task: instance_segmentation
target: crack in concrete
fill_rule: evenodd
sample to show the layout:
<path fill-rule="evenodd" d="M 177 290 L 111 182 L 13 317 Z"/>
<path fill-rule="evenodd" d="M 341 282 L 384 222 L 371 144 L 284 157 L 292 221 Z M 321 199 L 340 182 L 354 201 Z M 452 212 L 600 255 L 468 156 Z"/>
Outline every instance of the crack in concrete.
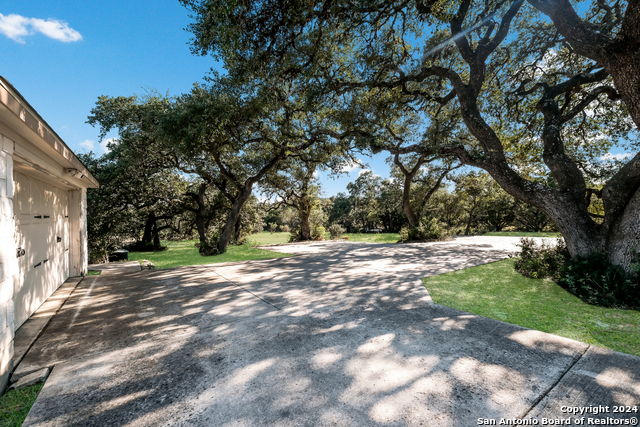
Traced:
<path fill-rule="evenodd" d="M 590 343 L 573 361 L 567 368 L 551 386 L 535 400 L 529 409 L 521 418 L 526 418 L 537 406 L 543 399 L 553 391 L 562 380 L 573 368 L 582 358 L 587 352 L 591 347 Z"/>
<path fill-rule="evenodd" d="M 280 311 L 282 310 L 282 309 L 271 303 L 260 297 L 249 290 L 243 287 L 237 283 L 229 279 L 223 275 L 218 272 L 214 270 L 213 272 L 217 275 L 221 277 L 229 282 L 235 286 L 249 293 L 260 300 L 273 307 Z"/>

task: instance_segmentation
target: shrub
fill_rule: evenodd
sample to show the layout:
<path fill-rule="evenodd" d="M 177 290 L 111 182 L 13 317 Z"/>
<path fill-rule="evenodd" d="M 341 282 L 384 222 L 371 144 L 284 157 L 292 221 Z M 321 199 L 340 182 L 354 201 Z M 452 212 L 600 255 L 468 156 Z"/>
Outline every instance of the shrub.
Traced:
<path fill-rule="evenodd" d="M 203 256 L 210 256 L 217 255 L 219 252 L 217 246 L 219 239 L 219 230 L 215 229 L 210 229 L 207 233 L 205 242 L 201 243 L 199 247 L 199 253 Z"/>
<path fill-rule="evenodd" d="M 277 223 L 271 222 L 272 223 L 268 223 L 270 233 L 273 234 L 276 230 L 278 226 Z"/>
<path fill-rule="evenodd" d="M 443 227 L 441 227 L 439 221 L 435 218 L 427 219 L 426 217 L 422 217 L 419 222 L 419 226 L 417 227 L 418 237 L 422 240 L 440 240 L 447 237 Z"/>
<path fill-rule="evenodd" d="M 621 267 L 610 263 L 606 253 L 597 253 L 589 256 L 567 260 L 562 269 L 559 285 L 589 304 L 608 307 L 615 306 L 628 306 L 640 309 L 640 276 L 635 270 L 631 275 L 627 275 Z"/>
<path fill-rule="evenodd" d="M 328 229 L 329 232 L 332 240 L 335 240 L 340 238 L 345 231 L 340 225 L 336 224 L 332 224 Z"/>
<path fill-rule="evenodd" d="M 442 240 L 448 238 L 449 236 L 436 218 L 429 218 L 431 219 L 425 217 L 421 218 L 417 227 L 403 227 L 400 231 L 400 242 L 421 241 L 427 241 Z"/>
<path fill-rule="evenodd" d="M 539 246 L 533 238 L 521 238 L 518 245 L 521 249 L 520 253 L 518 254 L 519 258 L 514 264 L 516 270 L 526 277 L 539 279 L 546 278 L 559 279 L 561 275 L 561 270 L 565 263 L 569 258 L 569 254 L 563 239 L 557 239 L 556 244 L 552 245 L 544 242 Z"/>
<path fill-rule="evenodd" d="M 292 243 L 297 242 L 301 240 L 301 231 L 300 227 L 297 227 L 291 231 L 289 242 Z"/>
<path fill-rule="evenodd" d="M 130 252 L 156 252 L 163 251 L 168 248 L 165 246 L 156 247 L 153 242 L 148 242 L 145 244 L 141 241 L 137 241 L 123 247 Z"/>
<path fill-rule="evenodd" d="M 399 242 L 408 242 L 413 241 L 417 231 L 418 230 L 414 227 L 402 227 L 399 233 L 400 237 Z"/>
<path fill-rule="evenodd" d="M 280 226 L 280 228 L 282 232 L 290 232 L 291 229 L 290 228 L 288 225 L 284 225 Z"/>
<path fill-rule="evenodd" d="M 547 244 L 537 245 L 534 239 L 522 238 L 519 245 L 522 249 L 518 255 L 521 258 L 515 261 L 515 269 L 523 275 L 532 278 L 550 278 L 555 280 L 570 293 L 575 295 L 588 304 L 610 307 L 615 306 L 627 306 L 640 309 L 640 276 L 637 271 L 637 260 L 633 264 L 633 271 L 631 275 L 627 275 L 621 267 L 611 264 L 606 253 L 595 253 L 586 257 L 570 258 L 569 254 L 563 239 L 558 239 L 556 246 Z"/>
<path fill-rule="evenodd" d="M 323 226 L 319 225 L 315 225 L 312 227 L 311 234 L 311 238 L 314 240 L 323 240 L 325 236 L 325 229 Z"/>

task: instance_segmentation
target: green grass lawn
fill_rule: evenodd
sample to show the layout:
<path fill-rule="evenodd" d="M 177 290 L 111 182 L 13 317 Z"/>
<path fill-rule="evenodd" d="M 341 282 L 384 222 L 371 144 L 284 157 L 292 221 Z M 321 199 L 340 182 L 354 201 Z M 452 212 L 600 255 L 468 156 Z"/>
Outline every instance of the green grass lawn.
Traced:
<path fill-rule="evenodd" d="M 346 233 L 342 235 L 349 238 L 349 241 L 361 242 L 382 243 L 397 243 L 400 238 L 399 233 Z"/>
<path fill-rule="evenodd" d="M 275 233 L 263 232 L 249 236 L 245 245 L 237 246 L 229 245 L 227 253 L 209 257 L 200 256 L 198 249 L 194 246 L 197 240 L 172 241 L 162 241 L 162 246 L 167 246 L 167 250 L 159 252 L 129 252 L 129 260 L 133 261 L 150 260 L 158 269 L 194 265 L 276 258 L 292 255 L 252 247 L 260 245 L 288 243 L 291 233 L 279 232 Z M 351 241 L 385 243 L 395 243 L 399 238 L 399 234 L 387 233 L 379 234 L 345 234 Z M 89 274 L 96 274 L 94 271 Z M 329 233 L 326 238 L 329 239 Z"/>
<path fill-rule="evenodd" d="M 396 243 L 400 238 L 399 233 L 380 233 L 376 234 L 372 233 L 345 233 L 342 237 L 348 237 L 349 241 L 362 242 L 385 243 Z M 254 245 L 279 244 L 289 242 L 290 233 L 278 232 L 275 233 L 263 232 L 249 236 L 247 240 L 249 244 Z M 330 233 L 325 233 L 325 240 L 330 240 Z"/>
<path fill-rule="evenodd" d="M 562 237 L 560 233 L 554 232 L 489 232 L 484 234 L 484 236 L 496 236 L 519 237 L 543 237 L 558 238 Z"/>
<path fill-rule="evenodd" d="M 259 233 L 250 235 L 247 239 L 247 243 L 252 246 L 261 245 L 275 244 L 279 244 L 288 243 L 290 238 L 290 233 L 286 232 L 279 232 L 271 233 L 267 231 Z"/>
<path fill-rule="evenodd" d="M 101 271 L 94 270 L 90 270 L 87 272 L 87 276 L 91 276 L 100 275 L 101 273 Z"/>
<path fill-rule="evenodd" d="M 205 257 L 200 255 L 197 248 L 194 246 L 197 240 L 186 240 L 182 241 L 162 241 L 162 246 L 167 246 L 167 250 L 159 252 L 129 252 L 129 260 L 133 261 L 148 260 L 152 262 L 158 269 L 193 265 L 252 260 L 267 259 L 291 256 L 291 255 L 251 247 L 249 244 L 239 246 L 229 245 L 227 252 L 220 255 Z"/>
<path fill-rule="evenodd" d="M 25 388 L 20 390 L 11 390 L 0 397 L 0 427 L 20 427 L 22 424 L 44 384 L 40 383 Z"/>
<path fill-rule="evenodd" d="M 514 270 L 513 259 L 501 261 L 422 279 L 435 303 L 540 331 L 550 333 L 618 351 L 640 356 L 640 311 L 605 308 L 589 305 L 564 290 L 554 282 L 548 279 L 533 279 L 525 278 Z"/>

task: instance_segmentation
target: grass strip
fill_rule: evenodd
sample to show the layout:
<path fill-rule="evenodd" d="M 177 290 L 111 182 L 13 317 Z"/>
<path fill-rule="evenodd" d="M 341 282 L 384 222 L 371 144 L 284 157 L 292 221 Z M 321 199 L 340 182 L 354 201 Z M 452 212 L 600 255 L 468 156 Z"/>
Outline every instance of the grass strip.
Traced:
<path fill-rule="evenodd" d="M 549 279 L 530 279 L 522 276 L 513 269 L 513 258 L 497 262 L 422 279 L 435 303 L 475 314 L 495 319 L 622 352 L 640 356 L 640 311 L 607 308 L 588 305 Z"/>
<path fill-rule="evenodd" d="M 0 427 L 19 427 L 21 426 L 44 384 L 40 383 L 18 390 L 11 390 L 0 397 Z"/>

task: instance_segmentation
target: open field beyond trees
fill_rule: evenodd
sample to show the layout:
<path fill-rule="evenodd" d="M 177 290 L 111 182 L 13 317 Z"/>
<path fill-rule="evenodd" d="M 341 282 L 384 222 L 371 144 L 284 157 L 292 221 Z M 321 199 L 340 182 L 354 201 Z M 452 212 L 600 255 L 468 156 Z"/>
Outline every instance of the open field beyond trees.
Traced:
<path fill-rule="evenodd" d="M 497 262 L 422 279 L 435 303 L 528 328 L 550 333 L 590 344 L 640 356 L 640 311 L 606 308 L 586 304 L 576 297 L 570 294 L 550 279 L 530 279 L 522 276 L 513 269 L 513 258 Z"/>
<path fill-rule="evenodd" d="M 195 265 L 265 259 L 284 257 L 292 255 L 256 248 L 249 245 L 239 245 L 241 246 L 230 245 L 226 253 L 215 256 L 204 257 L 200 255 L 196 246 L 197 240 L 185 240 L 183 241 L 163 241 L 162 244 L 168 249 L 158 252 L 129 252 L 129 259 L 134 261 L 149 260 L 159 269 Z"/>
<path fill-rule="evenodd" d="M 358 242 L 385 243 L 397 243 L 401 236 L 397 233 L 346 233 L 341 236 L 349 241 Z M 290 233 L 280 232 L 271 233 L 267 232 L 263 232 L 248 236 L 247 243 L 253 246 L 272 244 L 280 244 L 289 242 L 290 237 Z M 330 234 L 325 232 L 325 240 L 330 240 Z"/>

